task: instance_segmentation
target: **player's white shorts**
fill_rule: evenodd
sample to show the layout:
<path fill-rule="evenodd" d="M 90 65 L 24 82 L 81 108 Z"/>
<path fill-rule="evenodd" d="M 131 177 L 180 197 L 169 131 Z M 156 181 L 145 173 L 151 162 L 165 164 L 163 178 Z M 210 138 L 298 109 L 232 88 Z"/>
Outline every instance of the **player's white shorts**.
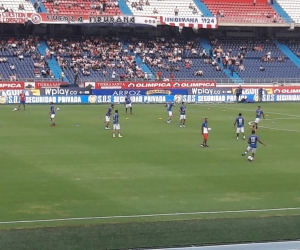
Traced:
<path fill-rule="evenodd" d="M 110 121 L 110 116 L 105 116 L 105 121 L 108 122 Z"/>
<path fill-rule="evenodd" d="M 256 149 L 258 148 L 253 148 L 249 146 L 247 147 L 247 151 L 250 151 L 251 149 L 251 153 L 255 154 L 256 153 Z"/>
<path fill-rule="evenodd" d="M 244 133 L 244 127 L 237 127 L 236 132 L 237 133 Z"/>
<path fill-rule="evenodd" d="M 116 130 L 120 130 L 120 124 L 113 124 L 113 129 Z"/>
<path fill-rule="evenodd" d="M 256 118 L 255 121 L 255 123 L 259 123 L 260 122 L 260 118 Z"/>
<path fill-rule="evenodd" d="M 180 115 L 180 120 L 184 120 L 183 119 L 185 120 L 186 119 L 186 115 Z"/>
<path fill-rule="evenodd" d="M 172 111 L 168 111 L 169 118 L 170 117 L 173 115 Z"/>
<path fill-rule="evenodd" d="M 55 114 L 51 114 L 50 116 L 52 120 L 53 119 L 55 118 Z"/>
<path fill-rule="evenodd" d="M 131 102 L 130 104 L 126 104 L 126 108 L 128 108 L 132 107 Z"/>

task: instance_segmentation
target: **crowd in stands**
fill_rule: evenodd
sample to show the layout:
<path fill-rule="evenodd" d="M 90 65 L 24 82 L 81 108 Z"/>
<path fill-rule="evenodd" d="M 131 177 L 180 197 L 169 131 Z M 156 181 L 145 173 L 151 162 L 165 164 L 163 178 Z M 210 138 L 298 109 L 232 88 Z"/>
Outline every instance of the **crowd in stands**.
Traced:
<path fill-rule="evenodd" d="M 67 0 L 43 0 L 43 3 L 48 13 L 61 14 L 65 13 L 74 14 L 78 14 L 101 15 L 117 15 L 121 13 L 119 8 L 119 4 L 118 0 L 79 0 L 75 1 Z"/>
<path fill-rule="evenodd" d="M 135 57 L 125 50 L 123 50 L 123 44 L 117 37 L 107 38 L 92 37 L 90 38 L 86 38 L 76 39 L 73 41 L 65 39 L 62 40 L 50 39 L 47 42 L 49 49 L 45 54 L 54 55 L 56 58 L 59 65 L 66 73 L 67 77 L 78 74 L 81 77 L 99 77 L 103 79 L 117 79 L 145 78 L 144 73 L 135 61 Z"/>
<path fill-rule="evenodd" d="M 266 76 L 270 78 L 274 75 L 288 74 L 294 71 L 296 75 L 300 75 L 299 69 L 274 45 L 273 41 L 267 40 L 246 39 L 236 40 L 220 38 L 210 38 L 211 48 L 208 52 L 201 46 L 197 37 L 188 39 L 182 38 L 134 38 L 126 39 L 115 37 L 110 38 L 92 37 L 88 38 L 84 37 L 71 39 L 57 39 L 51 38 L 46 40 L 48 47 L 43 55 L 38 52 L 37 47 L 40 38 L 30 37 L 26 38 L 4 40 L 0 41 L 0 64 L 1 78 L 11 80 L 34 77 L 45 78 L 55 78 L 48 64 L 50 59 L 54 58 L 63 71 L 61 78 L 67 77 L 72 81 L 76 79 L 123 80 L 127 79 L 138 80 L 160 80 L 202 78 L 227 78 L 223 70 L 229 70 L 232 76 L 236 73 L 242 77 L 264 77 L 260 73 L 265 72 Z M 143 64 L 147 66 L 151 72 L 143 70 Z M 293 46 L 294 42 L 288 45 Z M 299 53 L 299 45 L 297 48 Z"/>
<path fill-rule="evenodd" d="M 31 37 L 26 38 L 22 38 L 18 39 L 11 38 L 7 40 L 2 40 L 0 43 L 0 64 L 1 78 L 3 79 L 16 80 L 21 78 L 48 77 L 54 77 L 48 65 L 47 60 L 38 52 L 37 47 L 38 38 Z"/>

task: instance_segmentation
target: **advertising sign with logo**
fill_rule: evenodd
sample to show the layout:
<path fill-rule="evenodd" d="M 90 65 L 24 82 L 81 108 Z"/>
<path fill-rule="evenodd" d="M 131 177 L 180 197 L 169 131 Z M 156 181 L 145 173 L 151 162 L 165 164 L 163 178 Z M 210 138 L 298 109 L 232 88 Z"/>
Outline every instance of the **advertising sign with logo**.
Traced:
<path fill-rule="evenodd" d="M 93 95 L 109 95 L 120 96 L 124 96 L 128 94 L 131 96 L 144 95 L 165 95 L 184 94 L 188 94 L 187 89 L 169 89 L 171 90 L 165 89 L 151 89 L 147 90 L 125 89 L 104 89 L 98 90 L 100 89 L 95 89 L 91 91 Z"/>
<path fill-rule="evenodd" d="M 53 103 L 68 104 L 84 103 L 87 104 L 96 104 L 123 103 L 125 100 L 125 96 L 109 95 L 80 95 L 66 96 L 62 95 L 50 96 L 39 96 L 30 94 L 26 96 L 26 103 L 31 104 L 41 104 L 53 102 Z M 185 95 L 178 94 L 174 95 L 135 95 L 131 96 L 132 103 L 165 103 L 169 101 L 173 101 L 177 103 L 185 102 L 190 103 L 222 102 L 235 102 L 236 96 L 232 94 L 196 95 Z M 275 94 L 273 95 L 268 95 L 264 96 L 263 101 L 279 102 L 290 101 L 300 101 L 300 94 L 290 94 L 292 95 L 284 94 Z M 19 103 L 19 95 L 8 95 L 11 93 L 7 91 L 0 94 L 0 104 L 14 104 Z M 240 98 L 248 98 L 252 99 L 256 97 L 252 93 L 247 95 L 243 94 Z"/>
<path fill-rule="evenodd" d="M 224 87 L 220 88 L 218 87 L 216 88 L 189 88 L 188 90 L 188 94 L 191 95 L 216 95 L 233 94 L 233 92 L 232 88 L 228 87 L 229 88 Z"/>
<path fill-rule="evenodd" d="M 40 91 L 41 95 L 51 96 L 60 95 L 68 96 L 77 95 L 90 95 L 91 93 L 91 89 L 83 88 L 41 88 Z"/>
<path fill-rule="evenodd" d="M 149 89 L 147 90 L 156 89 L 177 89 L 198 88 L 215 88 L 216 86 L 216 82 L 212 80 L 213 81 L 203 81 L 199 80 L 201 81 L 160 81 L 150 82 L 152 81 L 146 82 L 92 82 L 85 82 L 85 87 L 89 87 L 93 89 Z"/>
<path fill-rule="evenodd" d="M 34 82 L 25 82 L 24 84 L 26 89 L 32 89 L 49 88 L 58 88 L 62 85 L 66 85 L 69 83 L 65 82 L 55 82 L 57 81 L 41 82 L 38 81 Z"/>

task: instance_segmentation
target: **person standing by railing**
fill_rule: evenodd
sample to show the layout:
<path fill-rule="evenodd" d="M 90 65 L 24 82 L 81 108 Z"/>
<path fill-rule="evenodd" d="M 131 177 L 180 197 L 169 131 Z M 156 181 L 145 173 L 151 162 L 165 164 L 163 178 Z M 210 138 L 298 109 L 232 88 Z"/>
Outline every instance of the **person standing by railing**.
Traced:
<path fill-rule="evenodd" d="M 236 101 L 238 104 L 239 100 L 241 94 L 242 96 L 242 89 L 241 84 L 235 91 L 236 97 Z"/>

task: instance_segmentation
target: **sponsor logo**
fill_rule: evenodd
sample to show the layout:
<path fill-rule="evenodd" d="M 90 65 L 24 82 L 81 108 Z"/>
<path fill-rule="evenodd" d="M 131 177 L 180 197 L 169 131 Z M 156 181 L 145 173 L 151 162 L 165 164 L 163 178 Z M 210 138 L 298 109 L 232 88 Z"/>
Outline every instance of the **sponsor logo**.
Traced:
<path fill-rule="evenodd" d="M 216 87 L 216 83 L 214 82 L 144 82 L 136 83 L 130 82 L 132 83 L 127 84 L 128 88 L 171 88 L 183 88 L 200 87 L 198 88 L 205 87 L 212 87 L 210 88 Z"/>
<path fill-rule="evenodd" d="M 53 95 L 51 96 L 58 95 L 72 96 L 77 95 L 88 95 L 90 94 L 90 90 L 78 88 L 44 88 L 40 89 L 42 95 Z"/>
<path fill-rule="evenodd" d="M 0 89 L 20 89 L 24 86 L 23 85 L 22 83 L 0 83 Z"/>
<path fill-rule="evenodd" d="M 117 90 L 115 91 L 114 91 L 112 95 L 117 96 L 124 96 L 128 94 L 131 96 L 141 95 L 141 91 L 139 90 L 123 90 L 125 91 L 121 90 Z"/>
<path fill-rule="evenodd" d="M 36 89 L 37 88 L 43 88 L 60 87 L 60 85 L 65 84 L 67 83 L 61 82 L 35 82 Z"/>
<path fill-rule="evenodd" d="M 25 91 L 24 92 L 27 97 L 28 96 L 40 96 L 40 90 L 24 90 L 26 91 L 22 90 L 2 90 L 1 93 L 1 95 L 6 96 L 19 96 L 21 92 Z"/>
<path fill-rule="evenodd" d="M 175 95 L 174 98 L 174 102 L 176 103 L 180 103 L 182 100 L 182 95 Z"/>
<path fill-rule="evenodd" d="M 273 90 L 274 94 L 300 94 L 300 88 L 276 88 Z"/>
<path fill-rule="evenodd" d="M 97 97 L 96 95 L 90 95 L 88 98 L 88 102 L 91 103 L 96 103 Z"/>
<path fill-rule="evenodd" d="M 213 95 L 228 94 L 232 94 L 232 89 L 230 88 L 190 88 L 189 90 L 188 88 L 188 93 L 194 95 Z"/>
<path fill-rule="evenodd" d="M 146 91 L 146 95 L 158 94 L 162 94 L 171 95 L 172 92 L 169 90 L 162 90 L 158 89 L 156 90 L 152 90 Z"/>
<path fill-rule="evenodd" d="M 5 104 L 6 102 L 6 96 L 0 96 L 0 104 Z"/>

